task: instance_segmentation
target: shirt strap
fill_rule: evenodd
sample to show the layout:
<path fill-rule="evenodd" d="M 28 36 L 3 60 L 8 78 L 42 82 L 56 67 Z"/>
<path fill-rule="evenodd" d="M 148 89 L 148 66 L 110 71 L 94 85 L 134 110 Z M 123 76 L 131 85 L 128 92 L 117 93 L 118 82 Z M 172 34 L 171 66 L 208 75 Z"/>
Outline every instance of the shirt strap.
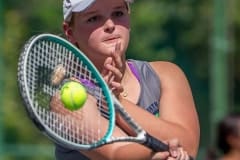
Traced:
<path fill-rule="evenodd" d="M 133 63 L 134 62 L 128 61 L 127 63 L 130 69 L 134 75 L 137 79 L 139 82 L 140 80 L 140 76 L 137 69 L 136 68 Z"/>

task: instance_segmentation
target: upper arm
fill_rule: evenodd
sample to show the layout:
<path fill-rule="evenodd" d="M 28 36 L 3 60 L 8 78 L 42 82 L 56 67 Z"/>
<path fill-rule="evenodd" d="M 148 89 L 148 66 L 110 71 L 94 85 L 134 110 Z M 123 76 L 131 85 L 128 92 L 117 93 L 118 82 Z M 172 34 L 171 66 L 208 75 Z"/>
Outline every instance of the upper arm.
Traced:
<path fill-rule="evenodd" d="M 172 63 L 168 62 L 153 62 L 151 64 L 159 76 L 161 84 L 161 94 L 159 110 L 161 119 L 163 119 L 169 122 L 176 124 L 184 129 L 189 132 L 189 138 L 192 138 L 192 143 L 196 142 L 195 146 L 198 146 L 199 136 L 199 126 L 198 117 L 191 89 L 188 81 L 185 75 L 181 69 L 176 65 Z"/>
<path fill-rule="evenodd" d="M 190 86 L 186 77 L 182 71 L 179 67 L 172 63 L 166 62 L 159 62 L 154 65 L 155 70 L 159 76 L 161 83 L 160 113 L 162 118 L 166 119 L 170 121 L 176 121 L 176 118 L 179 118 L 179 123 L 185 123 L 190 120 L 192 120 L 197 118 L 195 105 Z M 171 115 L 173 116 L 168 116 Z"/>

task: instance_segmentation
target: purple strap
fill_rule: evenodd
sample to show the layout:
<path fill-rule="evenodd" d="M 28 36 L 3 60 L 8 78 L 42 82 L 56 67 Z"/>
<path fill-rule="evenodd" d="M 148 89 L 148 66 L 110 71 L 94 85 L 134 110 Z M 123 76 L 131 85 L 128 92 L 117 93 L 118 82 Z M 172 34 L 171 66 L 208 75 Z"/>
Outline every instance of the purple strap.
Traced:
<path fill-rule="evenodd" d="M 130 69 L 134 75 L 137 79 L 139 82 L 140 80 L 140 76 L 137 69 L 135 67 L 133 63 L 129 61 L 127 63 Z M 96 85 L 92 82 L 89 80 L 83 78 L 79 78 L 80 82 L 86 87 L 90 89 L 94 88 Z"/>
<path fill-rule="evenodd" d="M 139 82 L 140 80 L 140 76 L 137 69 L 135 67 L 133 63 L 129 61 L 127 63 L 130 69 L 137 79 Z"/>
<path fill-rule="evenodd" d="M 93 88 L 97 86 L 92 82 L 91 81 L 86 79 L 81 78 L 79 79 L 81 83 L 85 86 L 89 88 Z"/>

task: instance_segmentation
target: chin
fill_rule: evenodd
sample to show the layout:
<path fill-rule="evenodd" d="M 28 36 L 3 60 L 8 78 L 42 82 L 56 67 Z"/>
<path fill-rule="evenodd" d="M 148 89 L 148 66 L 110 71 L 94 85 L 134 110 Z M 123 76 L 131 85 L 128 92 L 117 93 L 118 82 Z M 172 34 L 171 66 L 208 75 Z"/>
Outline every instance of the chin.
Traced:
<path fill-rule="evenodd" d="M 116 43 L 113 43 L 109 44 L 104 44 L 104 49 L 105 53 L 109 53 L 110 54 L 115 51 Z"/>

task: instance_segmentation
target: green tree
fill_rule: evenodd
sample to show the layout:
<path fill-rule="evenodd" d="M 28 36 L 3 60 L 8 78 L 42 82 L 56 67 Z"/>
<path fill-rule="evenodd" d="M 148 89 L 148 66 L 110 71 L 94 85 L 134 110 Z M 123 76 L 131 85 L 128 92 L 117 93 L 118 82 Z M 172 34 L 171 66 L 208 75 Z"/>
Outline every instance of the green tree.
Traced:
<path fill-rule="evenodd" d="M 190 82 L 200 118 L 202 134 L 201 141 L 201 149 L 208 147 L 209 137 L 209 116 L 210 101 L 209 97 L 210 81 L 209 73 L 210 67 L 211 44 L 213 27 L 213 3 L 209 0 L 203 0 L 199 1 L 195 0 L 136 0 L 131 7 L 132 26 L 131 35 L 131 39 L 127 57 L 145 60 L 164 60 L 171 61 L 179 65 L 185 72 Z M 27 117 L 18 92 L 17 81 L 17 67 L 18 57 L 21 51 L 23 44 L 33 35 L 46 32 L 62 35 L 62 30 L 61 26 L 62 20 L 62 1 L 50 0 L 27 0 L 21 1 L 9 0 L 4 2 L 4 31 L 1 37 L 3 40 L 1 51 L 4 62 L 4 69 L 0 76 L 3 76 L 4 82 L 4 98 L 2 110 L 4 115 L 3 119 L 4 129 L 4 140 L 8 147 L 14 147 L 8 144 L 24 144 L 29 146 L 28 152 L 34 153 L 37 149 L 32 144 L 47 146 L 52 144 L 50 141 L 40 134 Z M 237 9 L 240 5 L 240 1 L 231 1 L 228 7 L 231 7 L 229 14 L 229 41 L 230 39 L 229 63 L 233 77 L 230 81 L 229 87 L 233 98 L 231 102 L 231 108 L 238 111 L 240 107 L 240 93 L 238 92 L 240 88 L 240 65 L 238 61 L 240 60 L 240 47 L 238 44 L 240 40 L 240 11 Z M 23 149 L 18 148 L 20 156 L 24 159 L 39 160 L 47 159 L 45 151 L 39 150 L 37 156 L 23 156 Z M 20 159 L 16 156 L 7 154 L 4 159 L 9 160 Z M 47 154 L 53 155 L 52 148 Z M 14 148 L 9 148 L 14 151 Z"/>

